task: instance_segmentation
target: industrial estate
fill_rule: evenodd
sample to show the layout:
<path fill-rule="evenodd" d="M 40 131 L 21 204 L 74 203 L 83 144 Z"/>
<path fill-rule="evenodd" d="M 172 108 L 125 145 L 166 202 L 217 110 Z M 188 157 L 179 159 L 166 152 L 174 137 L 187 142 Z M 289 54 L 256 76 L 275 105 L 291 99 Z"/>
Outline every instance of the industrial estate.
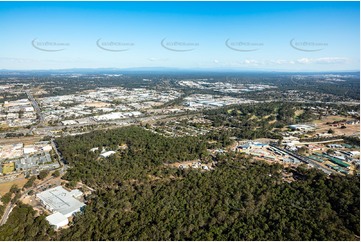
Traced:
<path fill-rule="evenodd" d="M 87 199 L 94 189 L 82 183 L 69 183 L 64 176 L 72 166 L 62 155 L 56 139 L 67 136 L 78 136 L 98 130 L 105 130 L 136 125 L 147 131 L 166 137 L 209 136 L 216 132 L 228 133 L 234 129 L 234 125 L 219 123 L 219 116 L 212 114 L 223 110 L 227 113 L 229 122 L 238 122 L 236 117 L 241 115 L 254 124 L 267 121 L 273 137 L 257 136 L 253 139 L 234 133 L 225 145 L 211 145 L 206 151 L 213 157 L 230 153 L 239 153 L 256 161 L 280 165 L 291 170 L 303 165 L 309 169 L 317 169 L 327 175 L 338 174 L 342 176 L 359 174 L 360 164 L 360 153 L 358 144 L 350 142 L 350 137 L 360 137 L 359 109 L 350 98 L 344 98 L 342 108 L 326 102 L 308 103 L 307 98 L 308 92 L 294 91 L 290 97 L 290 91 L 281 101 L 294 103 L 289 107 L 295 107 L 289 123 L 276 127 L 271 125 L 279 118 L 271 112 L 265 117 L 245 113 L 237 106 L 242 105 L 253 107 L 279 101 L 277 92 L 282 93 L 277 85 L 261 84 L 240 84 L 235 81 L 223 82 L 211 78 L 174 80 L 163 87 L 157 85 L 157 77 L 139 80 L 139 87 L 130 88 L 126 86 L 87 88 L 85 83 L 80 91 L 78 85 L 69 90 L 69 94 L 51 95 L 53 90 L 66 88 L 61 84 L 57 87 L 40 80 L 29 85 L 27 79 L 8 77 L 4 76 L 1 88 L 4 100 L 1 106 L 1 120 L 0 168 L 1 196 L 15 197 L 10 192 L 15 187 L 25 186 L 17 199 L 32 206 L 39 214 L 44 214 L 49 224 L 57 230 L 71 226 L 74 214 L 81 214 L 87 203 Z M 167 162 L 167 166 L 180 170 L 199 170 L 203 172 L 211 172 L 219 168 L 217 160 L 201 159 Z M 105 146 L 92 147 L 87 151 L 99 160 L 113 159 L 129 148 L 125 142 L 116 148 Z M 4 224 L 16 205 L 15 202 L 4 203 L 5 210 L 1 220 Z M 292 183 L 298 179 L 285 170 L 282 174 L 282 182 Z M 339 99 L 336 95 L 323 93 L 324 98 Z M 121 75 L 111 78 L 122 80 L 129 77 Z M 109 74 L 98 74 L 97 78 L 109 77 Z M 78 75 L 86 79 L 94 76 Z M 154 86 L 155 88 L 140 87 L 145 85 Z M 219 142 L 212 137 L 209 142 Z M 328 80 L 329 76 L 325 74 L 324 79 Z M 66 78 L 74 78 L 73 74 Z M 32 82 L 34 77 L 29 77 Z"/>
<path fill-rule="evenodd" d="M 360 50 L 360 3 L 352 1 L 313 2 L 191 1 L 138 1 L 0 2 L 0 241 L 360 241 Z"/>

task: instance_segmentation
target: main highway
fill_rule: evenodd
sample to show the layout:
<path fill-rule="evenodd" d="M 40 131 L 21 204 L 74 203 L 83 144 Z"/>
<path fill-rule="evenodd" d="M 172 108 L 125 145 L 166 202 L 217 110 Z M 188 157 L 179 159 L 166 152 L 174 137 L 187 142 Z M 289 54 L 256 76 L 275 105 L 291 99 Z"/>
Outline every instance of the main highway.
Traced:
<path fill-rule="evenodd" d="M 40 108 L 37 102 L 29 90 L 27 90 L 25 91 L 27 95 L 29 100 L 31 101 L 32 105 L 34 108 L 34 109 L 37 114 L 39 120 L 39 124 L 37 125 L 42 125 L 44 121 L 44 117 L 41 112 Z"/>

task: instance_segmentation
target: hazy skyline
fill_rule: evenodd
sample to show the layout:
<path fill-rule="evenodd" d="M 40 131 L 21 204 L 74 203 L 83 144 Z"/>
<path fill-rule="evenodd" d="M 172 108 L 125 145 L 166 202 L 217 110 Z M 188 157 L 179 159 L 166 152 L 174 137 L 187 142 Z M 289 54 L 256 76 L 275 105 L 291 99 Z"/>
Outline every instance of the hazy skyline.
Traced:
<path fill-rule="evenodd" d="M 243 70 L 318 71 L 359 70 L 360 61 L 359 34 L 359 2 L 0 2 L 0 69 L 52 69 L 75 68 L 121 68 L 144 67 L 236 69 Z"/>

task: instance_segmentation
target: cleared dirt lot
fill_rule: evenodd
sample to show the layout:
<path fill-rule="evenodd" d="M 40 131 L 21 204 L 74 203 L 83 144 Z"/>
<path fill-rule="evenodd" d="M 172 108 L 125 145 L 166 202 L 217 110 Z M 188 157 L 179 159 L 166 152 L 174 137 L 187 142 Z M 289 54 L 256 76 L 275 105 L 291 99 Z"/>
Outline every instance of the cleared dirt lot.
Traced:
<path fill-rule="evenodd" d="M 347 121 L 351 120 L 355 120 L 352 118 L 348 118 L 340 116 L 328 116 L 320 120 L 316 120 L 312 122 L 317 125 L 316 126 L 316 132 L 319 133 L 327 133 L 327 132 L 330 128 L 334 131 L 334 135 L 347 135 L 345 136 L 355 135 L 360 133 L 360 126 L 359 124 L 351 125 L 346 125 L 346 129 L 342 129 L 339 127 L 333 127 L 325 123 L 327 123 L 327 122 L 331 123 L 335 121 L 347 120 Z"/>
<path fill-rule="evenodd" d="M 16 184 L 19 187 L 17 188 L 22 188 L 24 185 L 28 180 L 29 179 L 25 179 L 23 175 L 20 175 L 16 180 L 9 182 L 4 183 L 0 183 L 0 195 L 2 196 L 8 192 L 9 192 L 10 189 L 12 185 Z"/>
<path fill-rule="evenodd" d="M 24 145 L 31 145 L 35 143 L 36 142 L 40 141 L 43 138 L 40 136 L 33 136 L 29 137 L 20 137 L 8 138 L 4 138 L 0 139 L 0 145 L 5 145 L 19 143 L 24 143 Z"/>

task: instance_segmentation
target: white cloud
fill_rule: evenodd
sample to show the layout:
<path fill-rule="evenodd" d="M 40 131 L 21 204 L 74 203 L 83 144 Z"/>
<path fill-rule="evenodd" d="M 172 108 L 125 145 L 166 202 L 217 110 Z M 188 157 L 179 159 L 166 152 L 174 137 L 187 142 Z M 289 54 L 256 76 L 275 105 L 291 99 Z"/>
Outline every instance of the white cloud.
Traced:
<path fill-rule="evenodd" d="M 243 64 L 252 65 L 256 65 L 260 64 L 260 62 L 256 60 L 252 59 L 247 59 L 243 61 L 240 62 Z"/>
<path fill-rule="evenodd" d="M 158 61 L 168 61 L 168 58 L 160 58 L 150 57 L 152 58 L 148 58 L 148 60 L 153 62 Z"/>
<path fill-rule="evenodd" d="M 311 63 L 312 60 L 308 58 L 303 58 L 296 60 L 297 63 L 302 64 L 307 64 Z"/>
<path fill-rule="evenodd" d="M 316 63 L 323 64 L 340 64 L 345 63 L 347 62 L 347 58 L 333 57 L 328 57 L 324 58 L 320 58 L 316 60 Z"/>
<path fill-rule="evenodd" d="M 313 58 L 308 58 L 304 57 L 296 60 L 275 59 L 268 60 L 264 60 L 246 59 L 239 62 L 240 64 L 245 65 L 261 65 L 265 66 L 274 65 L 284 65 L 305 64 L 343 64 L 347 62 L 348 60 L 347 58 L 337 57 L 333 57 Z"/>
<path fill-rule="evenodd" d="M 303 58 L 296 60 L 297 63 L 302 64 L 342 64 L 347 62 L 347 58 L 335 57 L 324 57 L 322 58 Z"/>
<path fill-rule="evenodd" d="M 293 61 L 281 59 L 278 59 L 274 60 L 268 60 L 264 62 L 266 64 L 277 65 L 292 64 Z"/>
<path fill-rule="evenodd" d="M 240 62 L 241 64 L 250 65 L 262 65 L 266 66 L 271 65 L 282 65 L 292 64 L 296 63 L 292 60 L 277 59 L 273 60 L 259 60 L 251 59 L 247 59 Z"/>

